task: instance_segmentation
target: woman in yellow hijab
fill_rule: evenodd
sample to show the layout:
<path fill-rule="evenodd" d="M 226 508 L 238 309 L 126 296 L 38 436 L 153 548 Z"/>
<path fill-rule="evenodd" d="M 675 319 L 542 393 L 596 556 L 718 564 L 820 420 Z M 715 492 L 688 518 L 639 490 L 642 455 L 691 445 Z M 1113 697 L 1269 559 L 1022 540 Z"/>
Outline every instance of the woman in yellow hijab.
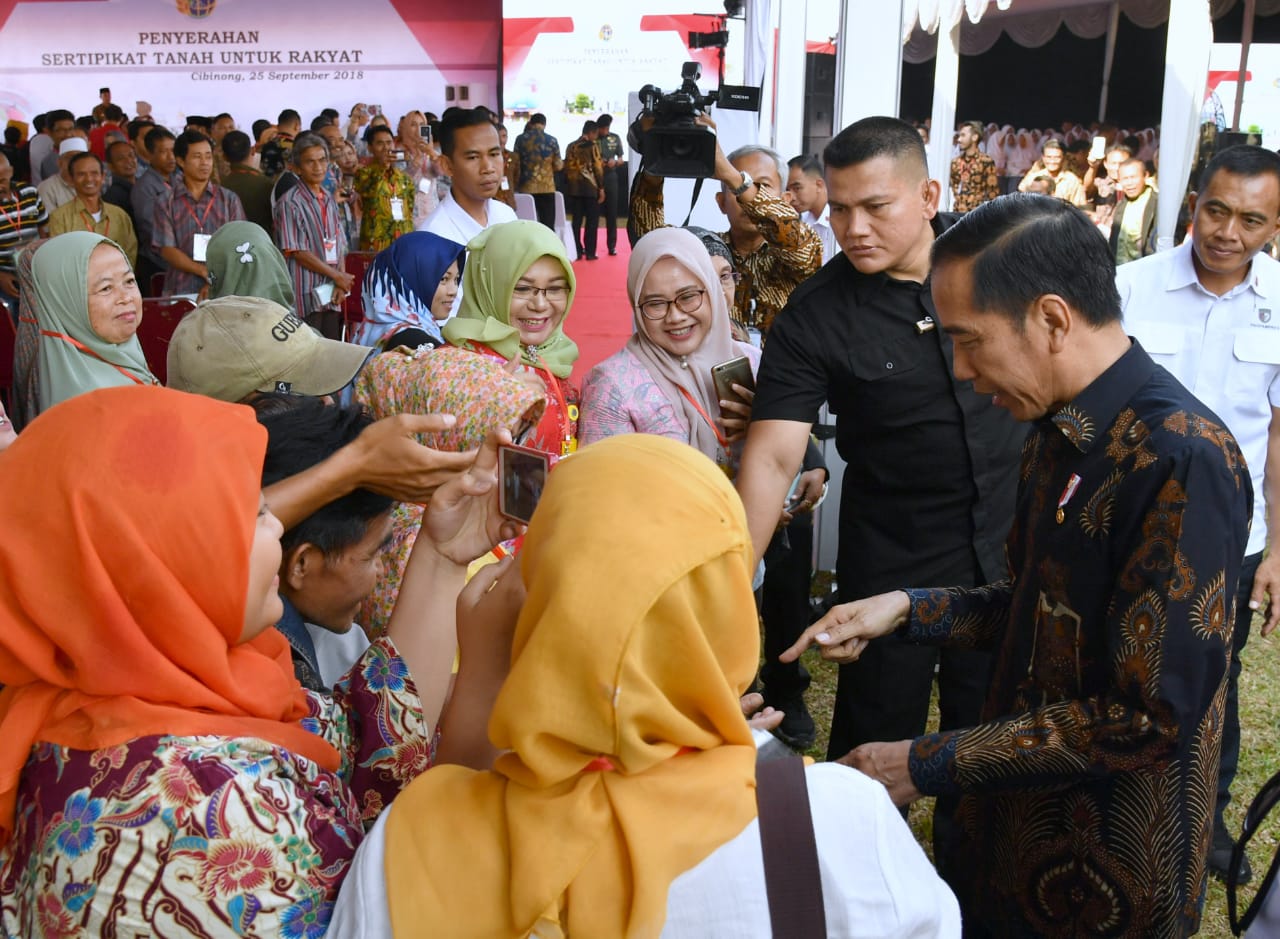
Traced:
<path fill-rule="evenodd" d="M 698 889 L 704 910 L 681 901 L 679 929 L 667 930 L 675 881 L 697 875 L 723 846 L 754 840 L 755 862 L 740 867 L 739 888 L 765 902 L 756 822 L 754 742 L 739 704 L 759 661 L 758 628 L 751 587 L 754 558 L 741 501 L 709 458 L 681 443 L 650 435 L 624 435 L 593 444 L 555 468 L 528 531 L 519 570 L 528 594 L 515 626 L 508 673 L 488 723 L 490 741 L 501 753 L 490 771 L 443 765 L 428 771 L 403 792 L 362 847 L 330 926 L 334 936 L 535 937 L 539 939 L 747 935 L 730 911 L 725 930 L 719 923 L 724 898 L 736 903 L 737 893 Z M 825 765 L 843 783 L 838 796 L 896 837 L 891 849 L 913 864 L 907 889 L 930 899 L 937 879 L 880 786 L 846 767 Z M 830 885 L 824 856 L 823 889 L 838 895 L 841 874 L 859 882 L 866 873 L 832 871 Z M 859 852 L 882 836 L 853 828 L 836 835 L 860 839 Z M 891 935 L 917 935 L 900 917 Z M 850 912 L 833 897 L 827 904 L 838 918 Z M 872 857 L 870 880 L 884 882 Z M 760 926 L 769 934 L 767 906 Z M 910 906 L 893 897 L 894 910 Z"/>

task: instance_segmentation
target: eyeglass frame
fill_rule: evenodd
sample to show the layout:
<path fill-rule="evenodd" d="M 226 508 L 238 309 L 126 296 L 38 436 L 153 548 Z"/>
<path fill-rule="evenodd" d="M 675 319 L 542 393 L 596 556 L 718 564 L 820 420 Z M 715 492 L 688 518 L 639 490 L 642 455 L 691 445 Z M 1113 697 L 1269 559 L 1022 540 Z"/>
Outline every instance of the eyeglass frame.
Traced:
<path fill-rule="evenodd" d="M 659 322 L 667 317 L 673 305 L 682 313 L 691 314 L 701 308 L 708 291 L 702 287 L 692 287 L 681 291 L 677 297 L 669 299 L 665 298 L 653 298 L 644 301 L 637 305 L 636 309 L 644 319 L 654 322 Z M 645 307 L 654 305 L 662 303 L 662 313 L 656 317 L 646 312 Z M 697 303 L 687 308 L 680 303 L 680 298 L 697 296 Z"/>
<path fill-rule="evenodd" d="M 518 284 L 512 290 L 512 298 L 518 299 L 527 304 L 531 302 L 540 295 L 550 305 L 567 302 L 570 288 L 566 285 L 554 285 L 547 287 L 537 287 L 525 284 Z M 563 291 L 563 296 L 553 300 L 548 291 Z M 521 291 L 527 291 L 527 295 L 522 295 Z"/>

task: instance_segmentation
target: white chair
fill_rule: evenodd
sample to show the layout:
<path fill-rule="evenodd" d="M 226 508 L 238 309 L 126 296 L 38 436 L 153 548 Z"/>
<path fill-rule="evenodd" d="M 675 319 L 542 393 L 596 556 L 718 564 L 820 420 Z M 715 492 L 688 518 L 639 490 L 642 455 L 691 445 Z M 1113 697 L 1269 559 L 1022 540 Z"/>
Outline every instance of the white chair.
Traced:
<path fill-rule="evenodd" d="M 555 194 L 555 231 L 564 245 L 567 254 L 570 261 L 575 261 L 578 257 L 573 230 L 567 221 L 565 203 L 563 194 L 557 190 Z"/>
<path fill-rule="evenodd" d="M 515 192 L 516 214 L 519 219 L 534 221 L 537 220 L 536 208 L 534 199 L 531 194 Z"/>

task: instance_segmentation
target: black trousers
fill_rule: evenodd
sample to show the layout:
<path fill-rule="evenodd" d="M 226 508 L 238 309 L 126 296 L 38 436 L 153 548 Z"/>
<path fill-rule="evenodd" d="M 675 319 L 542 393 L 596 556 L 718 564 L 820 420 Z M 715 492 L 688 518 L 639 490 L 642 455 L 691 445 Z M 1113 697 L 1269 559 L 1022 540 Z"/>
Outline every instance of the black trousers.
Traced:
<path fill-rule="evenodd" d="M 813 539 L 812 513 L 797 515 L 787 528 L 776 532 L 764 554 L 765 572 L 762 588 L 761 615 L 764 628 L 764 662 L 760 674 L 766 704 L 775 707 L 804 692 L 810 683 L 810 675 L 800 662 L 784 663 L 778 661 L 778 656 L 795 642 L 808 625 L 810 612 L 809 600 L 812 577 L 811 563 Z"/>
<path fill-rule="evenodd" d="M 1225 829 L 1223 813 L 1230 800 L 1230 787 L 1237 772 L 1240 750 L 1240 738 L 1238 682 L 1242 667 L 1240 655 L 1248 640 L 1254 611 L 1248 608 L 1248 603 L 1255 576 L 1262 557 L 1262 551 L 1244 558 L 1238 583 L 1236 600 L 1237 612 L 1230 658 L 1228 665 L 1228 679 L 1222 735 L 1219 777 L 1215 821 L 1217 827 Z M 1271 601 L 1280 603 L 1280 597 Z"/>
<path fill-rule="evenodd" d="M 555 193 L 533 193 L 533 197 L 538 221 L 554 231 L 555 227 Z"/>
<path fill-rule="evenodd" d="M 579 256 L 594 257 L 597 251 L 600 206 L 597 195 L 590 196 L 571 196 L 568 201 L 573 220 L 574 237 Z"/>
<path fill-rule="evenodd" d="M 618 178 L 614 169 L 606 169 L 604 176 L 605 200 L 602 206 L 606 225 L 606 241 L 608 252 L 615 253 L 617 245 L 618 195 Z"/>

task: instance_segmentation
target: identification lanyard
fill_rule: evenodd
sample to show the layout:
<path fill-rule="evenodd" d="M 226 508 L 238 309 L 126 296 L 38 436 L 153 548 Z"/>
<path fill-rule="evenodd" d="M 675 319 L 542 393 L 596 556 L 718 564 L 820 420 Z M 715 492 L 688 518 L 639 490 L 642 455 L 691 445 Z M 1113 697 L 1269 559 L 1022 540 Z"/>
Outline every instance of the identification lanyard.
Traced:
<path fill-rule="evenodd" d="M 204 229 L 206 221 L 214 206 L 215 201 L 210 193 L 210 202 L 206 207 L 202 215 L 198 217 L 192 207 L 192 202 L 184 202 L 187 211 L 194 221 L 196 221 L 200 232 L 204 234 Z"/>
<path fill-rule="evenodd" d="M 41 329 L 39 334 L 45 337 L 63 340 L 82 352 L 107 364 L 114 368 L 137 385 L 145 385 L 152 384 L 126 369 L 114 363 L 110 362 L 93 350 L 74 338 L 62 333 Z"/>
<path fill-rule="evenodd" d="M 544 376 L 546 386 L 554 404 L 559 412 L 561 456 L 566 456 L 576 451 L 577 443 L 574 433 L 574 416 L 570 412 L 570 406 L 562 394 L 558 379 L 550 370 L 545 361 L 535 350 L 529 349 L 530 354 L 537 363 L 536 371 L 541 372 Z"/>
<path fill-rule="evenodd" d="M 718 442 L 727 454 L 729 450 L 730 445 L 723 433 L 707 412 L 694 398 L 687 389 L 680 387 L 680 392 L 699 414 L 714 433 Z"/>
<path fill-rule="evenodd" d="M 21 197 L 15 193 L 12 199 L 17 210 L 15 214 L 11 216 L 7 209 L 0 207 L 0 214 L 3 214 L 6 224 L 12 227 L 14 232 L 20 231 L 21 227 L 22 212 Z"/>
<path fill-rule="evenodd" d="M 328 216 L 328 205 L 327 200 L 323 195 L 315 193 L 308 185 L 308 190 L 317 202 L 322 224 L 322 236 L 328 239 L 331 231 Z"/>
<path fill-rule="evenodd" d="M 97 224 L 92 215 L 82 208 L 81 214 L 86 222 L 87 230 L 96 233 L 95 225 Z M 104 208 L 101 211 L 105 225 L 103 232 L 100 233 L 105 236 L 109 236 L 110 230 L 110 218 L 106 213 Z"/>

